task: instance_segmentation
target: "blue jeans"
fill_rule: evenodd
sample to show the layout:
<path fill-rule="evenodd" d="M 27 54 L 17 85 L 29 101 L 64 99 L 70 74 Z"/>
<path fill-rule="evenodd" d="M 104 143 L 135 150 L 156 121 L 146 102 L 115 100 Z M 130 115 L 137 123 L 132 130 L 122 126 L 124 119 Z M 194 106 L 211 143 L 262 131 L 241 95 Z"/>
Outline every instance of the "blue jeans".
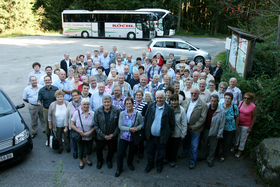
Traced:
<path fill-rule="evenodd" d="M 188 132 L 186 136 L 182 142 L 183 150 L 183 154 L 185 154 L 185 155 L 189 154 L 190 149 L 191 147 L 191 153 L 190 162 L 192 163 L 196 163 L 198 153 L 198 149 L 200 137 L 200 134 L 199 134 Z"/>

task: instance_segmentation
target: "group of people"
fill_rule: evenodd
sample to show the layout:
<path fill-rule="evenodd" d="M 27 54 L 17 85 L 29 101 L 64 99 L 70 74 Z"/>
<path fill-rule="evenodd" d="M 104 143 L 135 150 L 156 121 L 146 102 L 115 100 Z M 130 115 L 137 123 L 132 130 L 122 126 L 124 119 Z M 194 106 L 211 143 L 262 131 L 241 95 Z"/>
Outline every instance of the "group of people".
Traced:
<path fill-rule="evenodd" d="M 114 176 L 119 177 L 123 169 L 123 161 L 128 147 L 127 164 L 130 170 L 135 170 L 133 163 L 134 155 L 138 153 L 138 159 L 143 158 L 146 143 L 146 150 L 148 163 L 145 172 L 149 173 L 156 163 L 158 173 L 162 173 L 163 163 L 170 163 L 170 167 L 176 167 L 176 158 L 185 159 L 190 155 L 189 168 L 194 169 L 197 162 L 206 159 L 209 167 L 213 167 L 214 156 L 223 148 L 218 162 L 224 162 L 229 151 L 237 151 L 235 157 L 240 158 L 248 136 L 251 131 L 256 120 L 256 106 L 252 103 L 253 93 L 245 93 L 242 101 L 242 91 L 236 86 L 237 78 L 230 78 L 229 85 L 225 82 L 220 82 L 223 71 L 220 61 L 214 69 L 207 58 L 204 65 L 198 62 L 195 70 L 195 61 L 188 62 L 187 58 L 181 56 L 179 64 L 174 58 L 174 54 L 169 54 L 170 58 L 165 64 L 159 53 L 154 59 L 148 59 L 145 53 L 133 60 L 131 55 L 124 53 L 120 54 L 115 46 L 110 53 L 101 46 L 99 50 L 95 50 L 93 55 L 89 52 L 71 59 L 66 52 L 63 60 L 53 70 L 52 66 L 45 67 L 45 72 L 41 70 L 41 64 L 37 62 L 32 64 L 33 71 L 28 75 L 28 85 L 23 92 L 23 100 L 29 103 L 29 108 L 32 124 L 32 138 L 36 137 L 38 129 L 38 118 L 46 137 L 46 146 L 49 146 L 49 138 L 51 133 L 55 134 L 59 143 L 58 154 L 62 153 L 64 146 L 67 153 L 73 151 L 73 158 L 80 160 L 79 168 L 83 169 L 85 164 L 92 166 L 90 158 L 92 151 L 96 149 L 97 161 L 97 169 L 101 168 L 104 162 L 103 153 L 104 148 L 108 150 L 106 158 L 106 162 L 109 169 L 113 168 L 112 159 L 117 151 L 117 170 Z M 81 137 L 81 141 L 75 141 L 69 138 L 73 132 L 77 132 Z M 181 143 L 183 152 L 177 156 Z M 145 140 L 136 141 L 140 136 L 145 136 Z"/>

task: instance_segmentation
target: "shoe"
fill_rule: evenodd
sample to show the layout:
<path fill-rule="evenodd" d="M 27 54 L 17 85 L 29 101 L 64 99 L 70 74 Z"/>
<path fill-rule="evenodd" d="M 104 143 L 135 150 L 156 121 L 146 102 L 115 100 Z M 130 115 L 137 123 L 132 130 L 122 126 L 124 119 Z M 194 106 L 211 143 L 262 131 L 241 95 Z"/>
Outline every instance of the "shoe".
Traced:
<path fill-rule="evenodd" d="M 48 148 L 49 144 L 49 141 L 47 139 L 45 144 Z"/>
<path fill-rule="evenodd" d="M 69 152 L 71 151 L 69 147 L 67 150 L 66 148 L 66 152 L 69 153 L 71 153 Z"/>
<path fill-rule="evenodd" d="M 171 162 L 170 165 L 171 168 L 175 167 L 176 163 L 175 162 Z"/>
<path fill-rule="evenodd" d="M 61 154 L 62 153 L 62 149 L 60 150 L 58 150 L 58 154 Z"/>
<path fill-rule="evenodd" d="M 145 173 L 149 173 L 153 167 L 152 167 L 148 165 L 145 169 Z"/>
<path fill-rule="evenodd" d="M 107 165 L 108 169 L 111 169 L 113 166 L 112 162 L 108 161 L 110 162 L 107 162 Z"/>
<path fill-rule="evenodd" d="M 219 161 L 221 163 L 223 163 L 226 159 L 227 158 L 221 157 Z"/>
<path fill-rule="evenodd" d="M 127 166 L 129 167 L 131 171 L 134 171 L 135 169 L 133 165 L 132 164 Z"/>
<path fill-rule="evenodd" d="M 115 177 L 119 177 L 121 173 L 121 171 L 117 170 L 115 174 Z"/>
<path fill-rule="evenodd" d="M 177 157 L 180 159 L 184 159 L 188 157 L 188 155 L 182 153 L 182 154 Z"/>
<path fill-rule="evenodd" d="M 37 133 L 32 133 L 31 137 L 32 139 L 36 137 Z"/>
<path fill-rule="evenodd" d="M 101 169 L 102 167 L 102 162 L 98 162 L 96 167 L 97 169 Z"/>
<path fill-rule="evenodd" d="M 206 159 L 204 158 L 198 157 L 197 160 L 197 161 L 201 161 Z"/>
<path fill-rule="evenodd" d="M 142 159 L 143 158 L 143 154 L 139 154 L 138 157 L 138 159 Z"/>
<path fill-rule="evenodd" d="M 194 169 L 196 165 L 195 163 L 191 163 L 190 161 L 189 167 L 190 169 Z"/>
<path fill-rule="evenodd" d="M 91 163 L 86 162 L 88 166 L 92 166 L 92 162 L 89 162 Z"/>
<path fill-rule="evenodd" d="M 214 165 L 213 162 L 208 162 L 208 166 L 211 167 L 215 166 Z"/>
<path fill-rule="evenodd" d="M 162 171 L 162 166 L 157 166 L 157 173 L 161 173 Z"/>
<path fill-rule="evenodd" d="M 83 169 L 84 167 L 84 165 L 82 166 L 79 165 L 79 169 Z"/>
<path fill-rule="evenodd" d="M 76 159 L 78 158 L 78 153 L 73 153 L 73 158 Z"/>

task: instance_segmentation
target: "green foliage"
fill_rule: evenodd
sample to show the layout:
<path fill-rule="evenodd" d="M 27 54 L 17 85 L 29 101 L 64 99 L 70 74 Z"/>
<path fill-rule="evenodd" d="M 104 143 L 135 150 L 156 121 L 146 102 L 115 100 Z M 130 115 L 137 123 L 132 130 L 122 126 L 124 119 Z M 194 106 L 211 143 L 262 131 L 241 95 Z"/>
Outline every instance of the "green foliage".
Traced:
<path fill-rule="evenodd" d="M 63 162 L 64 161 L 60 160 L 55 167 L 53 173 L 52 171 L 53 178 L 51 184 L 54 186 L 58 187 L 62 187 L 67 186 L 67 180 L 62 176 L 64 175 L 63 168 Z"/>

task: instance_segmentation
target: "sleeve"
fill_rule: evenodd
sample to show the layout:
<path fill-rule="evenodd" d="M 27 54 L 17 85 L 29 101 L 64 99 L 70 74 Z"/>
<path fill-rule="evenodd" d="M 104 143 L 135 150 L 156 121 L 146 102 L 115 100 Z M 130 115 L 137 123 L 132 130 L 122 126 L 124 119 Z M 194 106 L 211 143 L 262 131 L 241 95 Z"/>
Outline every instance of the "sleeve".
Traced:
<path fill-rule="evenodd" d="M 118 126 L 121 131 L 129 131 L 129 127 L 124 126 L 124 121 L 125 113 L 124 115 L 125 112 L 124 111 L 120 113 L 118 122 Z"/>
<path fill-rule="evenodd" d="M 239 110 L 237 106 L 235 105 L 233 105 L 235 110 L 233 111 L 235 112 L 234 115 L 235 116 L 239 114 Z"/>
<path fill-rule="evenodd" d="M 73 89 L 72 83 L 69 81 L 67 81 L 68 87 L 71 92 Z"/>
<path fill-rule="evenodd" d="M 41 101 L 42 103 L 42 95 L 41 90 L 43 89 L 40 89 L 38 93 L 38 101 Z"/>
<path fill-rule="evenodd" d="M 103 139 L 105 136 L 105 135 L 100 128 L 99 124 L 98 115 L 99 114 L 95 113 L 94 118 L 94 127 L 98 135 L 100 135 Z"/>
<path fill-rule="evenodd" d="M 27 91 L 25 87 L 23 94 L 23 99 L 27 99 Z"/>
<path fill-rule="evenodd" d="M 140 114 L 140 112 L 136 112 L 138 113 L 137 118 L 137 126 L 136 126 L 138 130 L 140 130 L 144 127 L 144 123 L 143 118 Z"/>
<path fill-rule="evenodd" d="M 175 122 L 176 124 L 175 118 L 175 114 L 173 109 L 170 109 L 171 113 L 171 116 L 169 124 L 170 130 L 171 131 L 170 135 L 174 135 L 173 134 L 175 127 Z"/>
<path fill-rule="evenodd" d="M 223 138 L 223 135 L 225 123 L 225 116 L 224 109 L 221 114 L 220 122 L 219 126 L 218 133 L 217 137 Z"/>
<path fill-rule="evenodd" d="M 76 122 L 77 120 L 78 115 L 78 111 L 76 110 L 73 115 L 71 119 L 71 121 Z"/>
<path fill-rule="evenodd" d="M 128 84 L 128 93 L 130 96 L 131 98 L 133 95 L 132 90 L 130 84 Z M 128 97 L 127 95 L 126 97 Z"/>
<path fill-rule="evenodd" d="M 52 121 L 52 115 L 55 105 L 54 107 L 55 103 L 56 102 L 52 102 L 49 107 L 48 114 L 48 121 Z"/>
<path fill-rule="evenodd" d="M 69 124 L 69 123 L 71 119 L 70 120 L 71 116 L 70 118 L 71 115 L 70 106 L 69 103 L 66 109 L 66 111 L 64 123 L 65 128 L 67 126 L 69 128 L 71 124 Z"/>
<path fill-rule="evenodd" d="M 184 108 L 182 106 L 181 108 L 181 121 L 180 119 L 181 123 L 181 128 L 182 126 L 181 133 L 181 138 L 185 138 L 185 137 L 187 133 L 187 122 Z"/>
<path fill-rule="evenodd" d="M 202 107 L 201 114 L 199 119 L 195 124 L 191 126 L 192 130 L 194 131 L 198 129 L 202 126 L 203 126 L 205 119 L 206 121 L 207 111 L 207 105 L 205 104 L 206 105 L 202 105 Z"/>
<path fill-rule="evenodd" d="M 95 112 L 94 106 L 93 102 L 94 104 L 93 99 L 94 99 L 93 95 L 90 99 L 90 106 L 93 112 L 94 110 Z"/>
<path fill-rule="evenodd" d="M 142 111 L 141 115 L 142 113 L 142 117 L 144 117 L 146 113 L 148 106 L 148 104 L 147 104 L 143 107 Z"/>

